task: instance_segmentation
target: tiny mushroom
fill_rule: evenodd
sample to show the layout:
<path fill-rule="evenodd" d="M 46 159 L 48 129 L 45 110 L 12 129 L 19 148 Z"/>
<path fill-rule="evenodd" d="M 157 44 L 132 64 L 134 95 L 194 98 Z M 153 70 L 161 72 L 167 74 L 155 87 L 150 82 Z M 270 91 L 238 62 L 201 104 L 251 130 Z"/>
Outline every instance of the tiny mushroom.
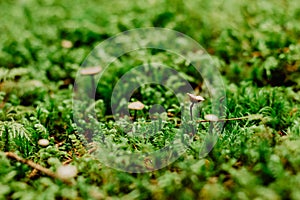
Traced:
<path fill-rule="evenodd" d="M 45 147 L 49 145 L 49 140 L 45 139 L 40 139 L 38 142 L 39 145 L 43 147 Z"/>
<path fill-rule="evenodd" d="M 62 40 L 61 45 L 63 48 L 67 48 L 68 49 L 73 47 L 73 43 L 71 41 L 67 40 Z"/>
<path fill-rule="evenodd" d="M 135 101 L 137 102 L 131 102 L 128 106 L 129 109 L 136 110 L 142 110 L 144 108 L 144 104 L 139 101 Z"/>
<path fill-rule="evenodd" d="M 208 114 L 204 116 L 204 117 L 207 121 L 216 122 L 219 120 L 218 116 L 217 116 L 213 114 Z"/>
<path fill-rule="evenodd" d="M 128 109 L 136 111 L 135 112 L 133 120 L 134 119 L 135 121 L 136 117 L 136 114 L 137 110 L 142 110 L 145 106 L 142 102 L 138 101 L 134 102 L 132 102 L 128 104 Z"/>
<path fill-rule="evenodd" d="M 94 75 L 99 73 L 102 69 L 101 67 L 97 66 L 95 67 L 90 67 L 81 69 L 80 73 L 83 75 Z"/>
<path fill-rule="evenodd" d="M 215 122 L 219 121 L 219 120 L 218 116 L 217 116 L 213 114 L 208 114 L 204 116 L 205 120 L 209 121 L 210 125 L 209 131 L 211 132 L 209 133 L 214 133 L 212 132 L 214 127 L 213 122 Z M 215 128 L 217 128 L 216 126 Z"/>
<path fill-rule="evenodd" d="M 59 167 L 58 168 L 56 172 L 56 173 L 59 178 L 64 180 L 74 178 L 76 176 L 77 176 L 78 171 L 77 170 L 76 166 L 70 165 L 63 165 Z"/>
<path fill-rule="evenodd" d="M 189 97 L 191 102 L 190 111 L 191 120 L 193 120 L 192 109 L 195 103 L 197 103 L 201 102 L 205 100 L 202 96 L 197 96 L 193 94 L 187 93 L 187 94 Z"/>
<path fill-rule="evenodd" d="M 205 100 L 202 96 L 197 96 L 193 94 L 187 93 L 189 97 L 191 102 L 194 103 L 198 103 Z"/>
<path fill-rule="evenodd" d="M 94 75 L 95 75 L 101 72 L 102 70 L 102 68 L 98 66 L 94 67 L 90 67 L 81 69 L 80 74 L 82 75 L 86 75 L 91 77 L 91 88 L 92 86 L 90 96 L 92 99 L 95 92 L 96 88 L 94 77 Z"/>

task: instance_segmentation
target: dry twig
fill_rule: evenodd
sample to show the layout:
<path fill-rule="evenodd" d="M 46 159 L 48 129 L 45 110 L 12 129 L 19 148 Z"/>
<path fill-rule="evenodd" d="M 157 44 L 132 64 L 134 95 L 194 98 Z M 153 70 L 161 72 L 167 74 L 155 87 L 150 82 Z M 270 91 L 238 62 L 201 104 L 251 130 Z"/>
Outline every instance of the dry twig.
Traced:
<path fill-rule="evenodd" d="M 14 159 L 33 168 L 34 169 L 39 171 L 45 174 L 50 177 L 61 180 L 63 182 L 69 185 L 73 183 L 69 180 L 64 179 L 60 178 L 52 171 L 30 160 L 27 160 L 19 156 L 12 152 L 5 152 L 6 156 L 9 158 Z"/>
<path fill-rule="evenodd" d="M 250 116 L 239 117 L 233 118 L 223 119 L 219 119 L 215 121 L 217 122 L 226 121 L 230 121 L 239 120 L 250 119 L 251 117 L 252 121 L 254 119 L 258 120 L 256 119 L 260 119 L 263 118 L 259 115 L 248 115 Z M 195 121 L 200 123 L 203 122 L 211 122 L 211 120 L 199 120 Z"/>

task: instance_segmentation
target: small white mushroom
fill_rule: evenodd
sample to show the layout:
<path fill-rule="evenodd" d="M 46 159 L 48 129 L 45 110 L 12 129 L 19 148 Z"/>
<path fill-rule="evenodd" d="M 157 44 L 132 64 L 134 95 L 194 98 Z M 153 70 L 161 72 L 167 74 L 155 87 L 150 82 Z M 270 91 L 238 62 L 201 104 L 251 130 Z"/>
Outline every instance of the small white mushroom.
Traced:
<path fill-rule="evenodd" d="M 144 108 L 144 104 L 139 101 L 135 101 L 137 102 L 132 102 L 128 104 L 128 109 L 137 110 L 142 110 Z"/>
<path fill-rule="evenodd" d="M 67 40 L 62 40 L 61 45 L 63 48 L 72 48 L 73 47 L 73 43 L 71 41 Z"/>
<path fill-rule="evenodd" d="M 215 122 L 219 120 L 219 119 L 216 115 L 212 114 L 208 114 L 204 116 L 204 120 L 205 119 L 209 121 Z"/>
<path fill-rule="evenodd" d="M 49 145 L 49 140 L 45 139 L 40 139 L 38 142 L 39 145 L 45 147 Z"/>
<path fill-rule="evenodd" d="M 193 94 L 187 93 L 189 97 L 191 102 L 194 103 L 198 103 L 205 100 L 202 96 L 197 96 Z"/>
<path fill-rule="evenodd" d="M 135 113 L 134 114 L 133 120 L 137 119 L 136 118 L 136 114 L 137 110 L 142 110 L 145 106 L 142 102 L 138 101 L 134 102 L 132 102 L 128 104 L 128 109 L 134 110 Z"/>
<path fill-rule="evenodd" d="M 98 66 L 94 67 L 89 67 L 81 69 L 80 73 L 82 74 L 80 75 L 94 75 L 99 73 L 100 71 L 101 73 L 102 68 Z"/>
<path fill-rule="evenodd" d="M 80 72 L 81 75 L 87 75 L 91 77 L 91 88 L 92 86 L 90 96 L 92 98 L 94 94 L 95 90 L 96 92 L 96 87 L 95 83 L 94 76 L 95 75 L 101 72 L 102 70 L 103 69 L 99 66 L 95 66 L 97 67 L 90 67 L 81 69 Z"/>
<path fill-rule="evenodd" d="M 201 102 L 205 100 L 202 96 L 197 96 L 193 94 L 187 93 L 187 94 L 189 97 L 191 102 L 190 111 L 191 120 L 193 120 L 192 109 L 195 103 L 197 103 Z"/>
<path fill-rule="evenodd" d="M 57 176 L 61 179 L 70 179 L 76 177 L 76 176 L 78 172 L 76 166 L 70 165 L 63 165 L 59 167 L 58 168 L 56 172 Z"/>

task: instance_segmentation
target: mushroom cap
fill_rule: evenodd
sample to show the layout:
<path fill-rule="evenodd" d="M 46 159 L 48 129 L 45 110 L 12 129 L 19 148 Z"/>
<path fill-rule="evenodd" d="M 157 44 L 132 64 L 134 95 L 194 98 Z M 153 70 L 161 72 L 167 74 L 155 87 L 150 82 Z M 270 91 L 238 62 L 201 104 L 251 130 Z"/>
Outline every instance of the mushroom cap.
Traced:
<path fill-rule="evenodd" d="M 66 179 L 75 178 L 73 177 L 77 176 L 78 171 L 76 167 L 77 166 L 69 165 L 63 165 L 59 167 L 58 168 L 56 172 L 57 176 L 62 179 Z"/>
<path fill-rule="evenodd" d="M 44 139 L 40 139 L 38 142 L 39 145 L 44 147 L 48 146 L 50 142 L 48 141 L 50 140 Z"/>
<path fill-rule="evenodd" d="M 215 122 L 219 120 L 218 116 L 217 116 L 213 114 L 208 114 L 203 117 L 206 119 L 206 120 Z"/>
<path fill-rule="evenodd" d="M 187 93 L 189 97 L 191 102 L 196 103 L 206 100 L 201 96 L 198 96 L 188 93 Z"/>
<path fill-rule="evenodd" d="M 128 104 L 128 109 L 137 110 L 141 110 L 145 107 L 144 104 L 139 101 L 135 101 L 137 102 L 132 102 Z"/>
<path fill-rule="evenodd" d="M 72 48 L 73 47 L 73 43 L 71 41 L 67 40 L 62 40 L 61 42 L 61 46 L 64 48 Z"/>
<path fill-rule="evenodd" d="M 99 73 L 102 69 L 101 67 L 97 66 L 96 67 L 92 67 L 84 68 L 80 70 L 81 75 L 94 75 Z"/>

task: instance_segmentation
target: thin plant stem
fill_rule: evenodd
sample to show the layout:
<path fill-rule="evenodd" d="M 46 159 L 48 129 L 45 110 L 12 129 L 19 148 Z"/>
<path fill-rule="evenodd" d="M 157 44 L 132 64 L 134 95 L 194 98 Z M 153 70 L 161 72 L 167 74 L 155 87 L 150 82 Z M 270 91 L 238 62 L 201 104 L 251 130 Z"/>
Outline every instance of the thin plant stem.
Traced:
<path fill-rule="evenodd" d="M 137 117 L 137 110 L 134 110 L 133 122 L 134 121 L 135 121 Z"/>
<path fill-rule="evenodd" d="M 95 80 L 93 75 L 89 76 L 91 77 L 91 87 L 90 98 L 93 98 L 94 94 L 95 93 L 96 93 L 95 89 L 96 90 L 95 86 L 96 88 L 95 84 Z"/>
<path fill-rule="evenodd" d="M 246 116 L 242 117 L 233 118 L 225 119 L 219 119 L 214 122 L 227 121 L 242 120 L 247 119 L 251 117 L 254 117 L 252 116 Z M 211 122 L 211 120 L 198 120 L 195 122 L 201 122 L 199 123 L 204 122 Z M 257 119 L 260 119 L 260 117 L 257 117 Z"/>
<path fill-rule="evenodd" d="M 190 106 L 190 112 L 191 120 L 193 120 L 193 118 L 192 109 L 194 105 L 193 101 Z"/>

